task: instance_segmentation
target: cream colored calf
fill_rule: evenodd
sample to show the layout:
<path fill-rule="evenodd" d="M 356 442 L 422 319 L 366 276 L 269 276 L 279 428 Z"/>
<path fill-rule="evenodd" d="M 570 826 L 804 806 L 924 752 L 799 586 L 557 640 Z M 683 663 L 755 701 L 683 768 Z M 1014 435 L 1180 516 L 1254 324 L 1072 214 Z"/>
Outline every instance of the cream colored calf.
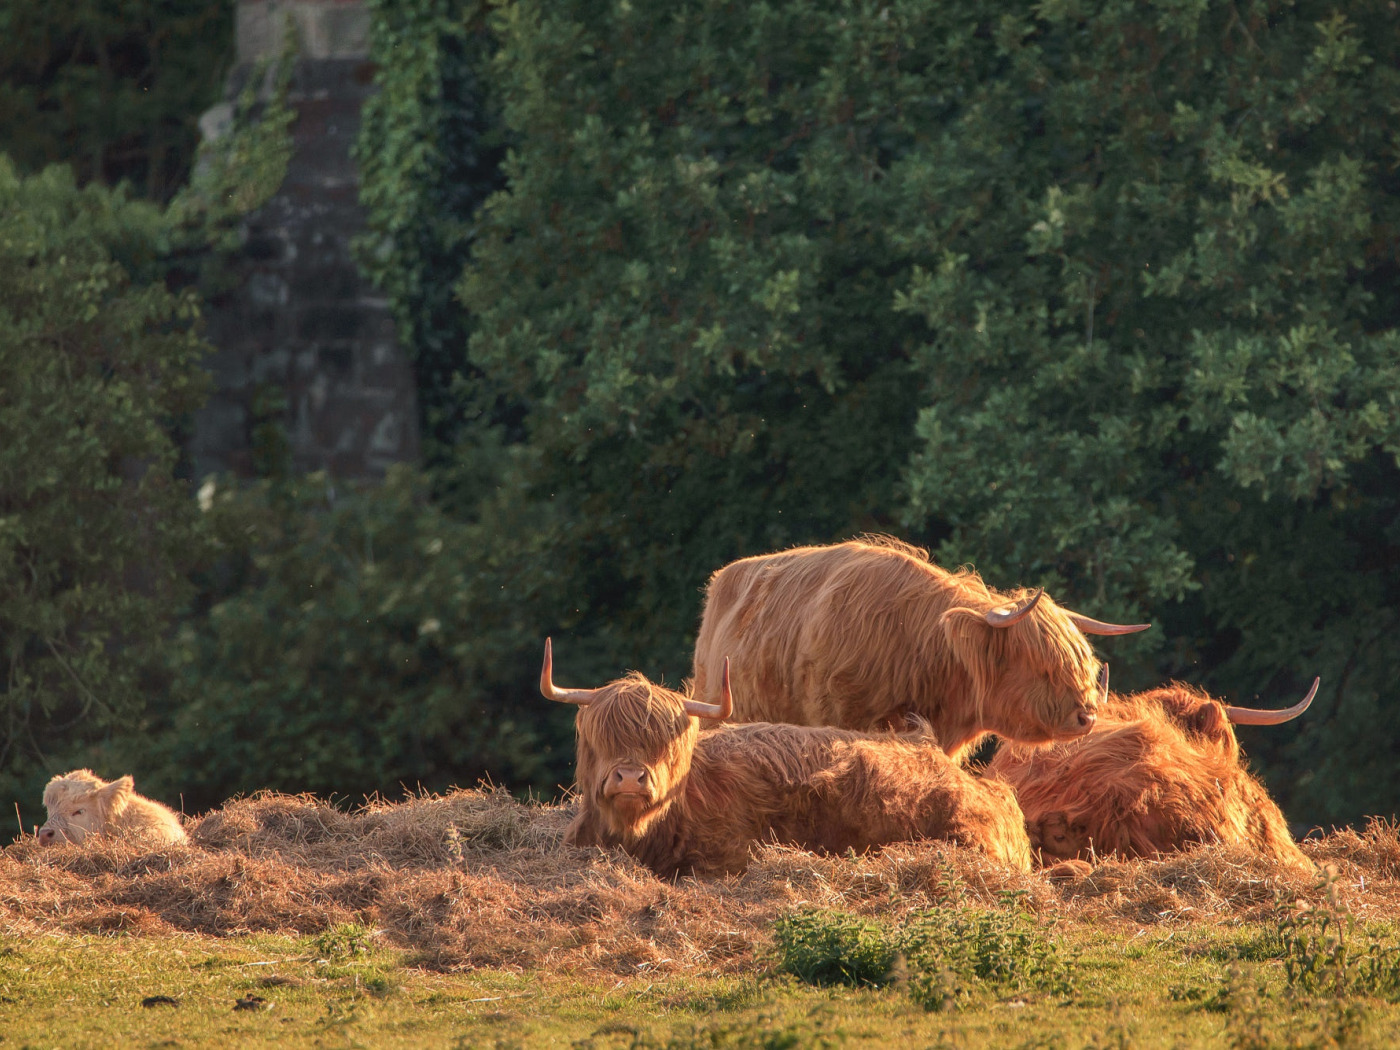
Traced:
<path fill-rule="evenodd" d="M 129 774 L 111 782 L 104 781 L 85 768 L 52 778 L 46 787 L 43 798 L 49 819 L 37 834 L 41 845 L 53 845 L 62 842 L 81 843 L 89 836 L 135 837 L 154 845 L 184 843 L 189 840 L 175 813 L 164 805 L 135 793 L 133 779 Z"/>

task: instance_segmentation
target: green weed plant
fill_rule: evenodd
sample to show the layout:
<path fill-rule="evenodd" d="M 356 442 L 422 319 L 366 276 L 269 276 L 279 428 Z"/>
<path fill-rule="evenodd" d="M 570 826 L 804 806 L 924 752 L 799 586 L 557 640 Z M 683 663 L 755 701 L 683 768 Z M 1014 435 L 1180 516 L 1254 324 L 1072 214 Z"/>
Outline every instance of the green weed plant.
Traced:
<path fill-rule="evenodd" d="M 1339 892 L 1339 873 L 1330 865 L 1324 872 L 1320 886 L 1325 895 L 1319 904 L 1309 904 L 1281 912 L 1276 925 L 1288 991 L 1301 996 L 1326 996 L 1340 1000 L 1352 995 L 1374 996 L 1393 1001 L 1400 999 L 1400 946 L 1390 942 L 1374 930 L 1359 929 L 1357 919 Z"/>
<path fill-rule="evenodd" d="M 774 935 L 780 970 L 810 984 L 864 986 L 901 985 L 914 1002 L 933 1012 L 960 1007 L 982 997 L 988 990 L 998 994 L 1027 992 L 1067 996 L 1073 994 L 1073 964 L 1054 939 L 1020 911 L 937 907 L 913 913 L 895 929 L 870 919 L 832 911 L 809 911 L 783 917 L 775 924 Z"/>

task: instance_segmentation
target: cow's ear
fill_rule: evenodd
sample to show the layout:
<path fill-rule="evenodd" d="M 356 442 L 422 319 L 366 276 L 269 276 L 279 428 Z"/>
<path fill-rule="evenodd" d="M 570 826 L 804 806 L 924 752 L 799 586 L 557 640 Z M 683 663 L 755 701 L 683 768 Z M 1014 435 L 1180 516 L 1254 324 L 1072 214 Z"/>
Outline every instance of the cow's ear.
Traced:
<path fill-rule="evenodd" d="M 969 608 L 953 608 L 944 612 L 940 619 L 940 625 L 950 648 L 957 660 L 974 680 L 979 691 L 989 688 L 994 661 L 992 651 L 997 629 L 988 625 L 983 614 Z"/>
<path fill-rule="evenodd" d="M 124 800 L 134 792 L 134 780 L 132 776 L 126 775 L 102 787 L 98 793 L 108 803 Z"/>
<path fill-rule="evenodd" d="M 1191 730 L 1213 741 L 1222 742 L 1228 739 L 1232 734 L 1228 718 L 1220 704 L 1212 701 L 1203 705 L 1189 717 L 1188 722 Z"/>

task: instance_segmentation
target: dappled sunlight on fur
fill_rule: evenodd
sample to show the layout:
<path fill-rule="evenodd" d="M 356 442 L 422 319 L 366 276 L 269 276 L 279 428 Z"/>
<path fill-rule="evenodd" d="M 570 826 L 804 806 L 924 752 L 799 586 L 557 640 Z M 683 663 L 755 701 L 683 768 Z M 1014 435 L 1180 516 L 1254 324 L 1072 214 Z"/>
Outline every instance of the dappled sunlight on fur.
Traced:
<path fill-rule="evenodd" d="M 1099 660 L 1070 615 L 1046 594 L 1024 618 L 1006 627 L 991 627 L 985 615 L 1033 596 L 1026 588 L 994 592 L 969 568 L 950 572 L 930 562 L 927 552 L 889 537 L 877 536 L 825 547 L 804 547 L 734 562 L 712 575 L 694 655 L 695 698 L 713 703 L 724 657 L 731 660 L 736 719 L 869 729 L 897 726 L 911 713 L 926 719 L 944 750 L 958 759 L 990 730 L 1010 739 L 1039 743 L 1081 733 L 1080 715 L 1092 712 L 1099 698 Z"/>
<path fill-rule="evenodd" d="M 127 775 L 108 783 L 85 768 L 51 778 L 42 797 L 47 813 L 46 823 L 38 830 L 37 837 L 41 843 L 55 844 L 65 842 L 81 843 L 91 836 L 143 839 L 152 844 L 184 842 L 187 837 L 178 817 L 167 806 L 135 793 L 133 777 Z"/>
<path fill-rule="evenodd" d="M 1115 854 L 1125 858 L 1151 857 L 1203 843 L 1236 844 L 1310 874 L 1312 865 L 1293 841 L 1284 817 L 1261 783 L 1248 772 L 1232 727 L 1220 704 L 1196 688 L 1177 683 L 1144 693 L 1111 696 L 1091 734 L 1041 749 L 1015 745 L 1001 747 L 989 765 L 987 773 L 1015 786 L 1032 844 L 1047 866 L 1063 860 Z"/>
<path fill-rule="evenodd" d="M 697 720 L 686 713 L 684 695 L 652 684 L 635 673 L 598 688 L 576 717 L 580 807 L 565 841 L 578 846 L 620 846 L 661 876 L 734 873 L 747 867 L 753 847 L 769 841 L 829 852 L 864 851 L 896 841 L 935 838 L 977 847 L 1006 864 L 1028 870 L 1032 861 L 1022 815 L 1009 786 L 973 777 L 945 756 L 921 721 L 910 732 L 863 733 L 833 728 L 764 723 L 721 725 L 700 735 Z"/>

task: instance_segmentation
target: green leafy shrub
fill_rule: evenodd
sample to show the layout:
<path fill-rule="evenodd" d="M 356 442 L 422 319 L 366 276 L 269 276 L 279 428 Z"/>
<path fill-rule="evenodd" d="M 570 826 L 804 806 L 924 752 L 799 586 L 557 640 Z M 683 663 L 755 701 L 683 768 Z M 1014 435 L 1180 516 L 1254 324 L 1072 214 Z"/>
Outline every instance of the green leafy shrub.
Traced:
<path fill-rule="evenodd" d="M 54 764 L 84 742 L 99 738 L 140 710 L 144 691 L 139 672 L 145 647 L 156 641 L 187 592 L 182 572 L 197 554 L 198 515 L 186 486 L 173 475 L 179 454 L 169 426 L 200 403 L 205 385 L 195 299 L 167 291 L 154 265 L 166 242 L 165 216 L 156 207 L 94 185 L 79 190 L 67 169 L 55 167 L 25 179 L 0 155 L 0 588 L 5 596 L 0 621 L 4 666 L 0 691 L 0 791 L 31 803 Z"/>
<path fill-rule="evenodd" d="M 989 987 L 999 992 L 1032 991 L 1062 996 L 1072 994 L 1072 965 L 1061 955 L 1058 944 L 1019 910 L 987 911 L 967 909 L 934 908 L 912 915 L 901 932 L 900 948 L 907 961 L 909 994 L 914 1001 L 931 1010 L 943 1010 L 970 1000 Z"/>
<path fill-rule="evenodd" d="M 1288 988 L 1294 994 L 1342 999 L 1355 994 L 1382 997 L 1393 1001 L 1400 997 L 1400 946 L 1370 930 L 1359 930 L 1356 918 L 1340 895 L 1340 876 L 1334 867 L 1324 868 L 1322 884 L 1326 896 L 1319 904 L 1296 906 L 1280 913 L 1275 927 Z"/>
<path fill-rule="evenodd" d="M 894 930 L 875 921 L 840 912 L 814 910 L 783 916 L 773 926 L 778 968 L 806 983 L 877 986 L 894 981 L 904 986 L 914 1001 L 930 1010 L 954 1008 L 991 989 L 999 993 L 1032 991 L 1065 996 L 1072 993 L 1072 963 L 1061 955 L 1058 944 L 1019 910 L 995 911 L 940 907 L 913 913 Z"/>
<path fill-rule="evenodd" d="M 784 916 L 774 922 L 773 933 L 780 969 L 806 983 L 822 985 L 878 986 L 888 979 L 898 951 L 887 931 L 874 921 L 842 913 L 822 911 L 807 911 Z"/>
<path fill-rule="evenodd" d="M 46 0 L 9 0 L 0 7 L 0 141 L 19 169 L 35 173 L 50 164 L 67 163 L 80 183 L 130 184 L 136 194 L 155 201 L 168 201 L 186 182 L 199 140 L 197 118 L 220 97 L 225 75 L 233 57 L 233 3 L 222 0 L 108 0 L 101 3 L 51 3 Z"/>
<path fill-rule="evenodd" d="M 533 532 L 503 517 L 467 524 L 448 518 L 427 499 L 423 478 L 403 465 L 378 486 L 336 487 L 323 475 L 240 487 L 207 482 L 199 497 L 218 554 L 201 577 L 202 602 L 166 647 L 161 679 L 140 732 L 113 743 L 113 752 L 139 758 L 159 788 L 197 808 L 262 788 L 359 796 L 421 785 L 436 790 L 490 775 L 514 787 L 557 784 L 568 776 L 570 713 L 540 698 L 536 682 L 543 640 L 540 579 L 531 575 Z M 521 542 L 508 549 L 497 532 L 515 528 Z"/>

